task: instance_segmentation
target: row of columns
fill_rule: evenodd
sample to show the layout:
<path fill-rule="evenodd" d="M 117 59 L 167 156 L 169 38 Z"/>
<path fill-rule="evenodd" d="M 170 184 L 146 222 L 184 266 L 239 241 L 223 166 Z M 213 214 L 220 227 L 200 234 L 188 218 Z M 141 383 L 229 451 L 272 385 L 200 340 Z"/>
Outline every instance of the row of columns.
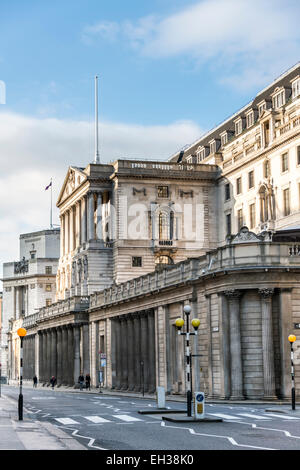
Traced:
<path fill-rule="evenodd" d="M 102 212 L 102 192 L 93 192 L 91 191 L 78 200 L 70 208 L 60 215 L 61 223 L 60 248 L 61 254 L 63 256 L 73 251 L 84 243 L 90 240 L 99 239 L 103 239 Z"/>
<path fill-rule="evenodd" d="M 243 377 L 242 360 L 241 337 L 240 314 L 240 299 L 242 291 L 233 289 L 223 292 L 228 300 L 229 322 L 229 334 L 230 374 L 230 399 L 235 400 L 243 398 Z M 257 290 L 261 296 L 262 310 L 262 329 L 261 333 L 262 337 L 264 384 L 264 398 L 269 398 L 271 399 L 276 397 L 275 375 L 274 348 L 273 341 L 272 308 L 272 296 L 275 289 L 265 288 Z"/>
<path fill-rule="evenodd" d="M 112 323 L 112 387 L 119 390 L 127 390 L 139 392 L 146 392 L 153 393 L 156 388 L 155 359 L 155 325 L 154 310 L 148 310 L 146 311 L 133 313 L 128 315 L 124 315 L 114 318 Z"/>
<path fill-rule="evenodd" d="M 38 331 L 38 368 L 39 382 L 49 383 L 51 376 L 55 376 L 57 380 L 57 384 L 72 386 L 77 383 L 80 372 L 89 373 L 89 329 L 88 324 L 72 324 Z M 24 375 L 25 379 L 33 378 Z M 83 351 L 83 357 L 82 359 L 81 350 Z M 82 339 L 82 349 L 81 346 L 81 337 Z"/>

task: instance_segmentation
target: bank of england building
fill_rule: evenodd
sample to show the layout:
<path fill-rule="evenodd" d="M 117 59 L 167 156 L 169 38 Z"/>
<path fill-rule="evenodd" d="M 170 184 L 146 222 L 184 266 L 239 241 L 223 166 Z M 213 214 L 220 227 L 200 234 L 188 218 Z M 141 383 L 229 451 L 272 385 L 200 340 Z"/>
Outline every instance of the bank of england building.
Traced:
<path fill-rule="evenodd" d="M 168 394 L 184 394 L 186 390 L 184 337 L 178 335 L 174 320 L 183 315 L 184 304 L 192 307 L 192 318 L 200 318 L 198 333 L 192 340 L 192 350 L 198 355 L 193 364 L 193 387 L 202 389 L 208 397 L 228 399 L 281 399 L 290 397 L 290 347 L 288 336 L 297 333 L 300 320 L 300 64 L 297 64 L 257 94 L 251 102 L 219 125 L 165 161 L 119 159 L 105 164 L 90 164 L 84 167 L 69 166 L 57 203 L 60 213 L 60 254 L 57 266 L 55 296 L 51 304 L 17 318 L 27 330 L 25 349 L 41 382 L 47 383 L 52 375 L 56 375 L 58 384 L 76 386 L 80 372 L 91 374 L 92 386 L 99 386 L 99 371 L 104 386 L 110 389 L 154 393 L 157 386 L 163 386 Z M 24 379 L 31 379 L 33 369 L 24 365 Z M 300 371 L 295 353 L 296 381 Z"/>

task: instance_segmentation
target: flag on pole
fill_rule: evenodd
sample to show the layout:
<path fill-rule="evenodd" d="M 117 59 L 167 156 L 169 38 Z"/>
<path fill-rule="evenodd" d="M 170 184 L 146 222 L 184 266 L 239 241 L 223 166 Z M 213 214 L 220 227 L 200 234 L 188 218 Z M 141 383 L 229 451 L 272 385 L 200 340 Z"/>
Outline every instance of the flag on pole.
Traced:
<path fill-rule="evenodd" d="M 48 190 L 50 186 L 51 188 L 52 184 L 52 180 L 49 185 L 46 186 L 45 190 Z"/>

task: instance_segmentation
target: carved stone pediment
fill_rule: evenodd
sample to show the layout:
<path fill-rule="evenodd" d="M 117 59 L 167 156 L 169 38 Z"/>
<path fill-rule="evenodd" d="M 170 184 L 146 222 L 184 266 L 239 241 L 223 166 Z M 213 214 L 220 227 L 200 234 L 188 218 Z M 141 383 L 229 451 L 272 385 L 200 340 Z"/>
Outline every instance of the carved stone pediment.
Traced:
<path fill-rule="evenodd" d="M 58 204 L 64 200 L 74 192 L 77 188 L 79 186 L 86 180 L 87 176 L 83 171 L 82 169 L 75 167 L 70 167 L 64 181 L 58 200 Z"/>
<path fill-rule="evenodd" d="M 227 238 L 227 243 L 232 244 L 248 243 L 251 242 L 255 243 L 260 242 L 264 240 L 264 237 L 260 235 L 257 235 L 253 232 L 249 231 L 248 227 L 245 226 L 244 225 L 236 235 L 229 235 Z"/>

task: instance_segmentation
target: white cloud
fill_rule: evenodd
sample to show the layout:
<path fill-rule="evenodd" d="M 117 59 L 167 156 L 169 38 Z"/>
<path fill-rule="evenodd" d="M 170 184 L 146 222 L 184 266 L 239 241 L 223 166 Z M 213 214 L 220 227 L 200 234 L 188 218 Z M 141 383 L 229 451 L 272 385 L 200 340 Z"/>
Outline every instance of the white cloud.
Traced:
<path fill-rule="evenodd" d="M 300 30 L 298 26 L 298 20 L 300 13 L 300 3 L 296 0 L 286 0 L 283 5 L 281 0 L 209 0 L 204 0 L 194 4 L 171 15 L 163 18 L 157 15 L 150 15 L 133 22 L 128 20 L 119 24 L 114 23 L 114 30 L 118 32 L 122 41 L 126 40 L 144 56 L 153 59 L 175 57 L 180 56 L 190 60 L 199 65 L 207 65 L 216 71 L 216 76 L 220 76 L 220 81 L 243 88 L 260 86 L 275 78 L 281 73 L 299 60 Z M 94 32 L 90 31 L 92 37 Z"/>
<path fill-rule="evenodd" d="M 44 191 L 52 176 L 53 188 L 54 223 L 59 224 L 58 210 L 54 207 L 69 165 L 84 167 L 93 160 L 94 124 L 86 121 L 71 121 L 55 119 L 40 119 L 7 112 L 0 113 L 0 138 L 1 160 L 0 189 L 0 218 L 1 222 L 0 243 L 0 263 L 16 260 L 19 256 L 18 245 L 19 234 L 42 229 L 49 227 L 50 213 L 50 190 Z M 166 159 L 185 144 L 192 142 L 202 134 L 202 130 L 192 122 L 185 121 L 163 126 L 146 126 L 109 122 L 100 122 L 100 153 L 102 162 L 107 163 L 118 158 Z"/>

